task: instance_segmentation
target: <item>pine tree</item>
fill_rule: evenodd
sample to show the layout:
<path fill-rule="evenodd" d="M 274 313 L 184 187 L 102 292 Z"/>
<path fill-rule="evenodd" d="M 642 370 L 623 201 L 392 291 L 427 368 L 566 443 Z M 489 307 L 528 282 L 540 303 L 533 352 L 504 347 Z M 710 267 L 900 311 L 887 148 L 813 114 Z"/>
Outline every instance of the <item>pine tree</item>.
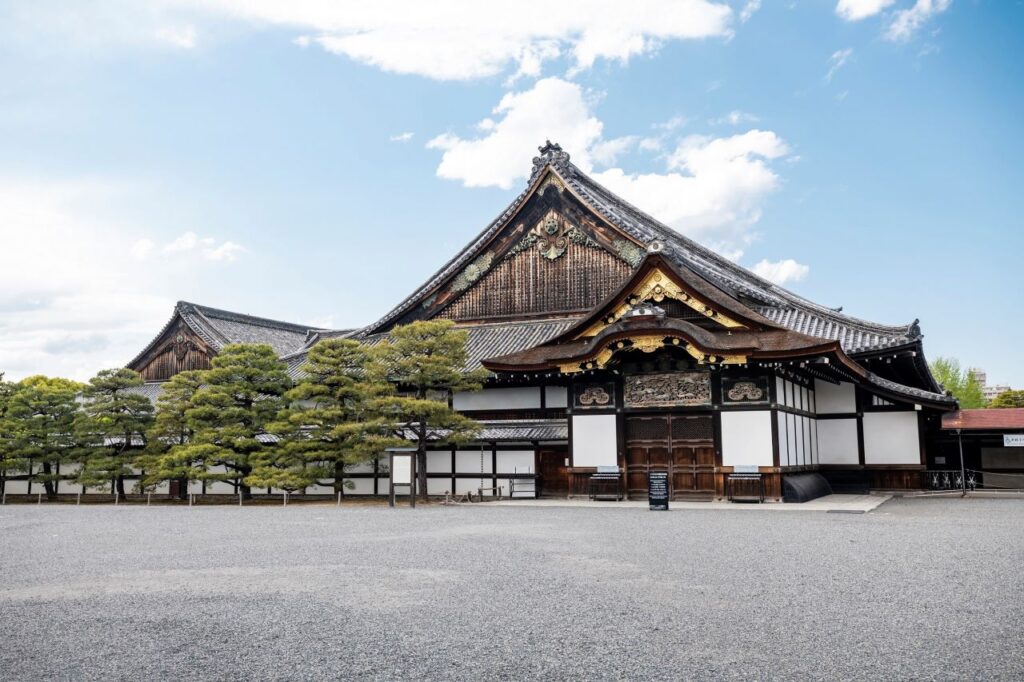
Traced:
<path fill-rule="evenodd" d="M 204 371 L 184 371 L 175 375 L 163 385 L 163 390 L 157 399 L 155 417 L 147 435 L 147 449 L 137 462 L 145 472 L 140 488 L 150 488 L 164 481 L 178 480 L 178 497 L 183 500 L 187 495 L 188 481 L 200 479 L 206 468 L 196 468 L 191 461 L 178 459 L 173 451 L 174 446 L 183 446 L 189 442 L 192 432 L 186 414 L 196 393 L 205 382 Z"/>
<path fill-rule="evenodd" d="M 115 481 L 115 495 L 125 497 L 125 477 L 132 474 L 134 460 L 146 442 L 146 433 L 153 421 L 153 405 L 146 396 L 132 390 L 144 384 L 141 376 L 129 368 L 103 370 L 90 380 L 83 392 L 83 404 L 77 428 L 83 442 L 88 443 L 89 453 L 78 475 L 78 482 L 88 487 L 100 487 Z"/>
<path fill-rule="evenodd" d="M 270 346 L 262 344 L 232 344 L 224 347 L 212 361 L 212 368 L 203 372 L 205 385 L 193 395 L 186 413 L 186 422 L 192 433 L 188 444 L 173 446 L 168 454 L 193 469 L 203 469 L 201 479 L 231 481 L 246 499 L 252 498 L 250 484 L 246 482 L 259 458 L 278 446 L 268 438 L 267 428 L 284 405 L 283 396 L 292 384 L 284 365 Z M 224 471 L 210 471 L 221 467 Z"/>
<path fill-rule="evenodd" d="M 399 393 L 384 401 L 389 414 L 400 427 L 400 432 L 415 445 L 417 452 L 417 485 L 422 498 L 427 498 L 426 449 L 428 444 L 465 442 L 473 439 L 479 431 L 480 424 L 449 407 L 449 396 L 454 392 L 479 390 L 488 374 L 482 369 L 467 371 L 466 332 L 454 329 L 450 320 L 428 320 L 394 328 L 377 349 L 377 354 L 390 381 L 397 386 Z"/>
<path fill-rule="evenodd" d="M 28 469 L 31 482 L 42 483 L 49 499 L 56 495 L 60 464 L 80 461 L 82 453 L 76 438 L 75 427 L 78 408 L 77 396 L 84 386 L 66 379 L 32 376 L 20 381 L 12 392 L 7 393 L 6 408 L 0 429 L 7 443 L 6 450 L 10 469 Z M 35 470 L 37 462 L 41 468 Z"/>
<path fill-rule="evenodd" d="M 310 349 L 302 380 L 285 395 L 292 406 L 281 413 L 273 429 L 285 438 L 276 453 L 255 469 L 250 478 L 253 485 L 270 486 L 288 489 L 288 484 L 300 488 L 318 483 L 320 479 L 332 478 L 336 495 L 343 492 L 346 467 L 371 460 L 390 446 L 404 444 L 402 440 L 391 435 L 390 423 L 380 412 L 381 399 L 394 393 L 393 386 L 382 377 L 380 363 L 375 361 L 376 351 L 370 347 L 350 339 L 325 339 Z"/>
<path fill-rule="evenodd" d="M 23 466 L 24 462 L 13 445 L 13 435 L 9 433 L 7 424 L 5 420 L 10 402 L 17 387 L 13 382 L 4 381 L 4 374 L 0 372 L 0 495 L 4 492 L 8 472 L 20 470 Z"/>

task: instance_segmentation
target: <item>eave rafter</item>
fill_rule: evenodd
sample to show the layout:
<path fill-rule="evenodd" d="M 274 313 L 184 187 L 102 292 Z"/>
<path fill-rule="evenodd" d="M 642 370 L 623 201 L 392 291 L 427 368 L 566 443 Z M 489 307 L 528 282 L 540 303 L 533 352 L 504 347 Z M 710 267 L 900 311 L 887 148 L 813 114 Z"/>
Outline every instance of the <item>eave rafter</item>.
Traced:
<path fill-rule="evenodd" d="M 659 268 L 653 268 L 638 284 L 619 306 L 601 320 L 594 324 L 574 338 L 594 337 L 609 326 L 617 322 L 639 303 L 646 301 L 663 302 L 666 298 L 678 301 L 728 329 L 747 329 L 746 325 L 732 318 L 691 291 L 687 291 Z"/>
<path fill-rule="evenodd" d="M 606 367 L 616 353 L 637 350 L 646 353 L 652 353 L 660 349 L 674 347 L 684 350 L 700 364 L 729 365 L 747 364 L 749 355 L 735 352 L 725 354 L 700 348 L 684 335 L 676 332 L 654 331 L 655 332 L 635 333 L 601 345 L 596 351 L 592 351 L 581 358 L 576 358 L 569 362 L 560 362 L 557 369 L 564 374 L 571 374 Z"/>

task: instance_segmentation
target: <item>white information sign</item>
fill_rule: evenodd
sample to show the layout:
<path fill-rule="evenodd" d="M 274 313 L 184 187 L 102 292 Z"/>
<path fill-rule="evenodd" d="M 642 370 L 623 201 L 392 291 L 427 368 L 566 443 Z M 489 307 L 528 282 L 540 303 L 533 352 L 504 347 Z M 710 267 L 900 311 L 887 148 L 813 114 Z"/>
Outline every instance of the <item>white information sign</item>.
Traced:
<path fill-rule="evenodd" d="M 411 485 L 412 481 L 412 457 L 415 455 L 400 455 L 396 454 L 392 456 L 392 466 L 391 477 L 395 485 Z"/>
<path fill-rule="evenodd" d="M 1003 439 L 1003 443 L 1004 447 L 1024 447 L 1024 434 L 1004 434 Z"/>

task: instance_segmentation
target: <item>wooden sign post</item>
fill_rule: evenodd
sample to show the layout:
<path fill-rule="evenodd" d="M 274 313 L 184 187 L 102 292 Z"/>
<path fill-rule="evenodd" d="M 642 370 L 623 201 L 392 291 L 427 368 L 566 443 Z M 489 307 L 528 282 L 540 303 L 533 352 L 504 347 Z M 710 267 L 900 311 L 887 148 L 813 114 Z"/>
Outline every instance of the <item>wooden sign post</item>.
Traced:
<path fill-rule="evenodd" d="M 409 488 L 410 506 L 415 508 L 417 491 L 416 460 L 416 448 L 392 448 L 387 450 L 389 457 L 389 507 L 395 507 L 396 488 Z"/>

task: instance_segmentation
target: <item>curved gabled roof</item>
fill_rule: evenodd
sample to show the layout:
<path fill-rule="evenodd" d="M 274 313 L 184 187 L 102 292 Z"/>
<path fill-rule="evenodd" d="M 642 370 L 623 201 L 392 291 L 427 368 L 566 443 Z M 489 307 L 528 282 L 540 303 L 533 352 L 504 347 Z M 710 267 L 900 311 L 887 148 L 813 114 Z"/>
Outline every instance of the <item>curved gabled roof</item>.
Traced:
<path fill-rule="evenodd" d="M 270 345 L 280 357 L 298 350 L 303 347 L 310 332 L 320 331 L 313 327 L 226 311 L 179 300 L 170 319 L 149 344 L 125 366 L 132 368 L 148 354 L 157 345 L 179 319 L 217 352 L 230 343 L 258 343 Z"/>
<path fill-rule="evenodd" d="M 607 222 L 640 244 L 647 246 L 659 241 L 665 245 L 665 254 L 735 296 L 745 298 L 751 308 L 769 320 L 786 328 L 823 339 L 839 341 L 845 351 L 850 354 L 905 344 L 922 337 L 917 321 L 903 325 L 885 325 L 856 318 L 813 302 L 768 281 L 679 233 L 626 201 L 592 179 L 570 161 L 568 154 L 555 144 L 548 143 L 534 160 L 533 171 L 527 187 L 499 216 L 471 241 L 469 245 L 439 270 L 411 295 L 379 320 L 364 329 L 363 334 L 382 331 L 456 275 L 506 225 L 541 184 L 549 171 L 557 175 L 576 197 Z"/>

